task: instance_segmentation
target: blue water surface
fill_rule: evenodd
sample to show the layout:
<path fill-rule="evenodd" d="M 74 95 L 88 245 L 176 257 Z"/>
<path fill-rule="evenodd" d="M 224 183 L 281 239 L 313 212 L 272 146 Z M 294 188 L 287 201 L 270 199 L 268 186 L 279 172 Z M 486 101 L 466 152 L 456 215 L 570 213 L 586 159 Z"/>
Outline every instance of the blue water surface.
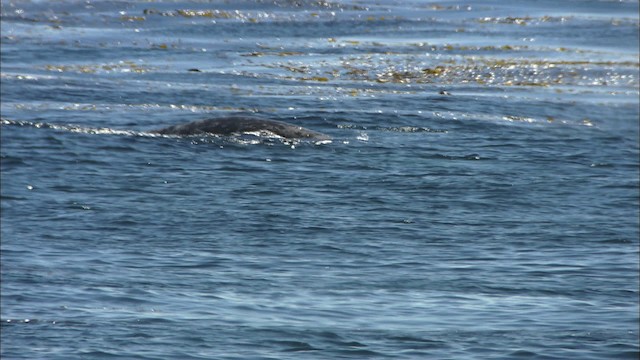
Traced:
<path fill-rule="evenodd" d="M 635 359 L 639 357 L 639 1 L 356 1 L 65 1 L 2 1 L 1 20 L 1 337 L 0 356 L 4 359 Z M 294 123 L 332 136 L 332 141 L 297 140 L 248 133 L 219 136 L 174 137 L 153 135 L 150 130 L 193 120 L 244 114 Z"/>

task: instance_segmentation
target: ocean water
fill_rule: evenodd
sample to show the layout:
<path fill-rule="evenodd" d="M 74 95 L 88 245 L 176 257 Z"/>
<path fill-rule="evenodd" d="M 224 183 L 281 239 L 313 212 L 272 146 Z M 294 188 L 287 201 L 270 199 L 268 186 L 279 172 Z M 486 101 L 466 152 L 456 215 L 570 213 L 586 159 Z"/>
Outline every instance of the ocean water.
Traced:
<path fill-rule="evenodd" d="M 1 359 L 637 359 L 639 355 L 639 1 L 329 1 L 33 1 L 2 1 L 1 18 L 1 347 Z M 302 141 L 252 134 L 183 137 L 155 136 L 149 130 L 193 120 L 242 113 L 289 122 L 331 135 L 332 141 Z"/>

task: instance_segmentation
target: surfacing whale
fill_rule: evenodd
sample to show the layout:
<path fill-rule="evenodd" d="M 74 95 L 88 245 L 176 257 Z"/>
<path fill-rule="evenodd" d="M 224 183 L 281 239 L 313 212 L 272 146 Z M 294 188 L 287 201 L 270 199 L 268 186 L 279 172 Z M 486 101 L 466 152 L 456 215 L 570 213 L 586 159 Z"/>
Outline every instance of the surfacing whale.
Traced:
<path fill-rule="evenodd" d="M 198 135 L 226 135 L 239 134 L 249 132 L 267 131 L 288 139 L 300 139 L 329 140 L 330 136 L 300 126 L 279 121 L 263 119 L 254 117 L 244 116 L 232 116 L 220 118 L 208 119 L 195 121 L 183 124 L 175 125 L 156 130 L 150 132 L 165 135 L 177 135 L 181 136 Z"/>

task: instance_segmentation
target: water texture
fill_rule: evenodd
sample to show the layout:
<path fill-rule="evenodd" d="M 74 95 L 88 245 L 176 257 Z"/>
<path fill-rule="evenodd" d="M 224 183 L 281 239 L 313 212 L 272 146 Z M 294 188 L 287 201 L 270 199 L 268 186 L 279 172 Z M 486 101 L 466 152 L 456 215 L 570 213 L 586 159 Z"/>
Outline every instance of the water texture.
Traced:
<path fill-rule="evenodd" d="M 639 355 L 639 1 L 317 1 L 156 1 L 3 1 L 1 11 L 1 310 L 1 358 L 9 359 L 637 359 Z M 196 119 L 244 114 L 294 123 L 332 136 L 332 141 L 292 140 L 258 134 L 182 137 L 154 135 L 148 131 Z"/>

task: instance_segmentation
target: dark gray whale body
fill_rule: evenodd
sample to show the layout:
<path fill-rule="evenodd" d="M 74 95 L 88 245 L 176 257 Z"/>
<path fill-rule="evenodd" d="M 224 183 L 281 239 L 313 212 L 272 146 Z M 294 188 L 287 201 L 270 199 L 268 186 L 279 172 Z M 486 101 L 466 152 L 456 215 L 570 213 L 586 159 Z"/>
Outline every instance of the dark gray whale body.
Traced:
<path fill-rule="evenodd" d="M 150 132 L 156 134 L 185 136 L 194 135 L 226 135 L 239 134 L 247 132 L 268 131 L 285 138 L 292 139 L 303 139 L 324 140 L 331 139 L 327 135 L 299 126 L 279 121 L 258 118 L 246 116 L 233 116 L 220 118 L 201 120 L 167 127 Z"/>

